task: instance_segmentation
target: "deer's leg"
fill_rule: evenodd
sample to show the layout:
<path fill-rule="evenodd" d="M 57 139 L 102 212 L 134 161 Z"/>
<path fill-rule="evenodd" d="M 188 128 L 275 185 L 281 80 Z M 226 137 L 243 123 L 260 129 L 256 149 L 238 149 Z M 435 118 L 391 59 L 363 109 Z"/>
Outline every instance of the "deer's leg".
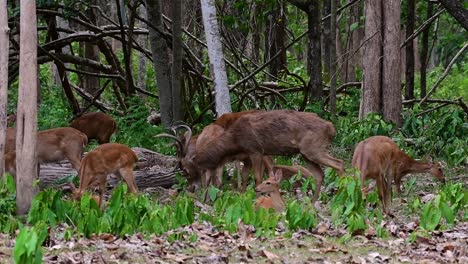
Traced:
<path fill-rule="evenodd" d="M 73 167 L 77 172 L 79 172 L 81 163 L 81 159 L 82 151 L 81 152 L 77 154 L 76 152 L 70 151 L 65 151 L 64 156 L 69 160 Z"/>
<path fill-rule="evenodd" d="M 245 159 L 247 160 L 243 160 L 243 164 L 244 164 L 241 172 L 240 177 L 238 180 L 238 187 L 239 191 L 244 192 L 245 192 L 248 184 L 248 180 L 249 172 L 252 167 L 252 163 L 250 159 Z"/>
<path fill-rule="evenodd" d="M 267 161 L 265 164 L 264 156 L 262 155 L 257 154 L 252 156 L 251 157 L 252 164 L 254 172 L 255 182 L 256 186 L 260 185 L 261 184 L 263 180 L 263 176 L 265 168 L 265 166 L 270 173 L 270 171 L 272 172 L 273 171 L 273 167 L 272 162 L 270 165 Z"/>
<path fill-rule="evenodd" d="M 126 183 L 128 187 L 129 191 L 136 195 L 138 192 L 137 186 L 136 185 L 134 176 L 133 169 L 132 167 L 123 167 L 118 170 L 116 174 L 117 174 L 120 179 L 122 179 L 123 178 Z"/>
<path fill-rule="evenodd" d="M 224 166 L 218 166 L 214 172 L 214 179 L 213 185 L 214 183 L 215 187 L 220 188 L 222 186 L 223 178 L 223 174 Z"/>
<path fill-rule="evenodd" d="M 312 174 L 315 180 L 315 183 L 316 187 L 314 191 L 313 202 L 315 202 L 318 200 L 322 184 L 324 176 L 323 170 L 321 169 L 319 165 L 307 159 L 305 159 L 307 168 Z"/>
<path fill-rule="evenodd" d="M 309 147 L 301 149 L 300 150 L 301 154 L 308 160 L 313 162 L 319 164 L 334 168 L 338 171 L 338 174 L 343 175 L 344 173 L 343 161 L 335 158 L 330 155 L 325 151 L 322 151 Z"/>

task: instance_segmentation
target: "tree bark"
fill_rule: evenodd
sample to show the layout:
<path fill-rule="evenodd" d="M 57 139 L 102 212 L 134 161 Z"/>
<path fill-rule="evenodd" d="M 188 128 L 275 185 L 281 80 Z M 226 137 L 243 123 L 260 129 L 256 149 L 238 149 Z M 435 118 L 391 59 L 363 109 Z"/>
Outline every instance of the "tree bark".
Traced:
<path fill-rule="evenodd" d="M 0 54 L 0 177 L 2 177 L 4 173 L 4 155 L 6 140 L 7 118 L 8 85 L 8 72 L 9 38 L 9 33 L 7 9 L 7 0 L 0 0 L 0 50 L 2 51 Z"/>
<path fill-rule="evenodd" d="M 320 41 L 321 29 L 320 2 L 314 0 L 309 2 L 307 14 L 308 18 L 308 57 L 307 61 L 309 76 L 310 74 L 309 89 L 310 95 L 312 100 L 318 100 L 322 102 L 323 91 L 322 80 L 322 64 L 317 62 L 322 62 L 321 55 L 321 43 Z"/>
<path fill-rule="evenodd" d="M 182 69 L 183 65 L 183 54 L 182 25 L 183 21 L 182 16 L 184 8 L 184 0 L 173 0 L 172 5 L 172 51 L 173 55 L 172 72 L 172 109 L 174 122 L 181 121 L 183 120 L 182 102 L 183 98 L 182 92 L 183 90 L 183 73 Z"/>
<path fill-rule="evenodd" d="M 465 29 L 466 30 L 468 30 L 468 9 L 465 9 L 463 5 L 463 1 L 457 0 L 439 0 L 439 1 L 446 9 Z"/>
<path fill-rule="evenodd" d="M 406 56 L 405 79 L 405 99 L 407 100 L 414 99 L 414 73 L 415 69 L 414 48 L 413 40 L 410 44 L 406 45 L 406 51 L 405 58 Z M 406 4 L 407 4 L 406 8 L 408 13 L 406 23 L 406 38 L 409 38 L 412 34 L 414 30 L 415 24 L 415 0 L 407 0 Z"/>
<path fill-rule="evenodd" d="M 116 0 L 116 4 L 118 12 L 118 17 L 121 34 L 122 48 L 123 53 L 124 57 L 125 73 L 126 79 L 126 91 L 125 95 L 135 95 L 135 89 L 133 81 L 132 68 L 131 50 L 133 40 L 131 40 L 134 21 L 134 16 L 131 20 L 130 25 L 126 15 L 126 9 L 124 3 L 124 1 L 120 0 Z M 128 39 L 127 41 L 127 36 L 125 33 L 124 26 L 128 26 L 129 30 Z"/>
<path fill-rule="evenodd" d="M 330 25 L 331 27 L 331 17 L 329 17 L 329 18 L 325 20 L 323 24 L 322 43 L 323 56 L 324 62 L 323 61 L 324 67 L 324 71 L 325 75 L 329 78 L 331 77 L 332 73 L 330 69 L 331 65 L 329 64 L 331 63 L 330 58 L 330 47 L 331 45 L 335 45 L 335 43 L 332 43 L 331 30 Z M 331 5 L 331 0 L 324 0 L 323 3 L 323 9 L 322 11 L 323 17 L 330 15 Z M 333 38 L 336 39 L 336 36 Z"/>
<path fill-rule="evenodd" d="M 372 1 L 365 1 L 365 39 L 368 42 L 364 45 L 363 60 L 363 70 L 364 74 L 363 81 L 363 86 L 361 94 L 361 101 L 359 117 L 361 119 L 365 118 L 370 112 L 380 113 L 381 105 L 381 67 L 382 45 L 382 30 L 381 32 L 382 25 L 381 21 L 382 17 L 382 2 L 377 0 Z"/>
<path fill-rule="evenodd" d="M 383 5 L 383 15 L 384 19 L 383 30 L 383 72 L 382 76 L 383 112 L 384 119 L 392 122 L 398 126 L 400 126 L 402 121 L 401 116 L 402 104 L 400 55 L 400 24 L 401 4 L 400 0 L 386 0 Z M 409 56 L 413 56 L 412 51 Z"/>
<path fill-rule="evenodd" d="M 222 45 L 216 14 L 216 9 L 214 0 L 201 0 L 201 4 L 203 20 L 208 49 L 208 54 L 210 62 L 210 68 L 212 73 L 214 84 L 216 112 L 218 117 L 227 112 L 231 112 L 231 106 L 225 66 Z"/>
<path fill-rule="evenodd" d="M 37 139 L 37 50 L 36 1 L 32 1 L 20 0 L 20 66 L 17 123 L 16 147 L 17 167 L 16 181 L 17 199 L 17 214 L 22 215 L 27 214 L 30 208 L 32 199 L 38 191 L 35 181 L 38 178 L 36 145 Z"/>
<path fill-rule="evenodd" d="M 89 94 L 94 95 L 99 89 L 99 78 L 91 76 L 83 76 L 83 87 Z M 95 61 L 99 61 L 99 50 L 95 43 L 91 42 L 84 42 L 84 57 Z M 92 24 L 97 25 L 97 18 L 95 9 L 88 7 L 86 14 L 90 20 Z M 93 71 L 90 67 L 83 67 L 83 71 Z M 96 5 L 96 0 L 92 0 L 90 4 Z"/>
<path fill-rule="evenodd" d="M 427 68 L 429 60 L 428 60 L 429 38 L 430 30 L 431 26 L 430 25 L 426 27 L 422 33 L 422 38 L 421 43 L 422 41 L 421 53 L 420 57 L 421 57 L 420 80 L 420 97 L 423 98 L 426 96 L 427 88 L 427 82 L 426 78 L 427 74 Z M 433 9 L 433 5 L 431 2 L 427 2 L 427 12 L 426 19 L 428 19 L 432 17 Z"/>
<path fill-rule="evenodd" d="M 335 0 L 331 0 L 330 15 L 331 13 L 330 20 L 330 27 L 331 31 L 330 33 L 331 37 L 330 48 L 330 55 L 329 59 L 330 63 L 330 71 L 331 75 L 330 82 L 330 113 L 334 116 L 336 113 L 336 81 L 337 77 L 336 66 L 336 9 L 337 9 Z"/>
<path fill-rule="evenodd" d="M 159 32 L 164 32 L 161 9 L 159 0 L 146 0 L 147 14 L 149 22 L 159 31 L 154 30 L 152 27 L 149 27 L 149 38 L 152 54 L 154 67 L 156 72 L 156 78 L 159 96 L 159 102 L 162 124 L 167 127 L 171 125 L 173 120 L 172 105 L 171 74 L 171 69 L 168 52 L 168 47 L 163 35 Z"/>

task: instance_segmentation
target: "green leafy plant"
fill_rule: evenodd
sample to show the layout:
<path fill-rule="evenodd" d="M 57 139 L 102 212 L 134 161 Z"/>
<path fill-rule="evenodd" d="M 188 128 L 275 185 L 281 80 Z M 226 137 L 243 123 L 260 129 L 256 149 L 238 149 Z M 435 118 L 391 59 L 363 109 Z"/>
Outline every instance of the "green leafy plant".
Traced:
<path fill-rule="evenodd" d="M 365 202 L 362 197 L 359 180 L 352 177 L 343 177 L 339 179 L 339 187 L 338 192 L 331 201 L 332 211 L 332 218 L 336 224 L 346 224 L 348 230 L 353 233 L 359 230 L 365 230 L 367 226 L 365 219 L 366 216 L 365 211 Z"/>
<path fill-rule="evenodd" d="M 16 238 L 15 244 L 13 252 L 15 263 L 42 263 L 42 244 L 47 236 L 47 226 L 43 222 L 31 228 L 27 227 L 20 228 L 20 232 Z"/>
<path fill-rule="evenodd" d="M 299 202 L 296 199 L 286 205 L 286 219 L 290 230 L 296 230 L 299 228 L 303 229 L 308 230 L 315 227 L 317 223 L 317 218 L 315 210 L 313 204 L 309 198 L 305 198 L 303 201 Z"/>
<path fill-rule="evenodd" d="M 432 201 L 427 203 L 423 208 L 421 216 L 421 227 L 426 230 L 432 231 L 440 227 L 441 221 L 444 218 L 447 224 L 448 225 L 453 225 L 455 221 L 458 212 L 461 208 L 465 213 L 468 206 L 467 199 L 468 193 L 463 187 L 463 183 L 458 183 L 456 184 L 447 184 L 435 197 Z M 464 220 L 466 217 L 466 213 L 462 217 Z"/>

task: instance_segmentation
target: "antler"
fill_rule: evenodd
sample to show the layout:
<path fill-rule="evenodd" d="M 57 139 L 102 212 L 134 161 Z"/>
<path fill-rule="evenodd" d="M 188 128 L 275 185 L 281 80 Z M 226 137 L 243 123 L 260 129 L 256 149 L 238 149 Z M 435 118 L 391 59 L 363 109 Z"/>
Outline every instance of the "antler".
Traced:
<path fill-rule="evenodd" d="M 183 144 L 179 138 L 173 135 L 172 135 L 165 133 L 161 133 L 163 134 L 159 134 L 153 137 L 159 138 L 157 137 L 164 137 L 174 139 L 179 146 L 179 149 L 182 151 L 180 152 L 184 152 L 183 145 Z"/>
<path fill-rule="evenodd" d="M 188 133 L 185 134 L 185 141 L 184 152 L 187 150 L 190 143 L 190 140 L 192 136 L 192 131 L 190 127 L 184 124 L 180 124 L 172 127 L 170 128 L 176 131 L 179 128 L 184 128 L 186 129 Z"/>

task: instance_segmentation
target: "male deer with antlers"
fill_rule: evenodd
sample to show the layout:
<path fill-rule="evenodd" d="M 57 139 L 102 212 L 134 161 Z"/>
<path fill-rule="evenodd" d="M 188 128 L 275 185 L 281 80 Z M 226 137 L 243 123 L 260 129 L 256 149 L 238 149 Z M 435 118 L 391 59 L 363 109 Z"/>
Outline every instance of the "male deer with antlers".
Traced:
<path fill-rule="evenodd" d="M 426 172 L 431 174 L 440 180 L 444 181 L 444 176 L 440 164 L 432 162 L 422 162 L 416 161 L 399 149 L 397 144 L 389 138 L 385 136 L 374 136 L 358 143 L 353 154 L 352 166 L 360 170 L 361 174 L 361 187 L 364 197 L 369 190 L 365 185 L 365 179 L 372 179 L 376 180 L 378 190 L 378 194 L 383 206 L 383 211 L 388 214 L 390 212 L 389 207 L 391 203 L 391 186 L 393 179 L 395 182 L 395 189 L 399 197 L 401 193 L 401 181 L 402 177 L 410 173 L 419 173 Z"/>
<path fill-rule="evenodd" d="M 273 110 L 239 117 L 233 124 L 222 133 L 205 144 L 199 144 L 197 140 L 195 159 L 198 166 L 209 170 L 214 169 L 227 157 L 242 154 L 257 158 L 267 155 L 290 155 L 298 153 L 302 155 L 310 172 L 314 175 L 317 180 L 313 199 L 315 202 L 318 198 L 324 175 L 320 165 L 325 165 L 336 169 L 340 174 L 344 174 L 343 161 L 335 158 L 328 154 L 327 149 L 336 133 L 333 124 L 320 118 L 316 114 L 287 110 Z M 210 134 L 219 129 L 212 125 L 208 125 L 198 137 L 203 137 L 206 133 Z"/>
<path fill-rule="evenodd" d="M 98 205 L 101 207 L 108 175 L 114 173 L 118 179 L 123 180 L 127 183 L 129 191 L 134 194 L 138 193 L 133 172 L 133 169 L 138 159 L 135 153 L 128 147 L 124 145 L 115 143 L 106 143 L 89 152 L 83 159 L 79 173 L 80 183 L 78 190 L 72 183 L 68 184 L 71 188 L 73 193 L 73 198 L 77 200 L 83 195 L 84 191 L 92 187 L 98 187 L 98 192 L 99 196 Z"/>
<path fill-rule="evenodd" d="M 199 167 L 194 161 L 196 146 L 206 144 L 223 133 L 225 129 L 229 128 L 236 120 L 242 116 L 264 112 L 260 110 L 250 110 L 241 112 L 224 114 L 213 123 L 214 129 L 209 133 L 205 133 L 202 138 L 198 135 L 192 136 L 192 131 L 188 126 L 180 125 L 174 128 L 182 127 L 188 130 L 181 139 L 173 135 L 165 134 L 157 135 L 160 137 L 168 137 L 175 140 L 177 149 L 177 154 L 179 161 L 179 166 L 188 177 L 189 187 L 192 190 L 201 183 L 204 187 L 208 186 L 210 182 L 219 187 L 222 183 L 222 173 L 224 164 L 236 160 L 242 161 L 244 165 L 241 172 L 242 184 L 240 190 L 245 191 L 247 184 L 248 175 L 250 168 L 254 167 L 254 172 L 256 185 L 261 184 L 264 168 L 266 167 L 268 171 L 272 171 L 273 162 L 270 157 L 252 156 L 242 153 L 235 155 L 226 157 L 212 169 L 208 170 Z"/>

